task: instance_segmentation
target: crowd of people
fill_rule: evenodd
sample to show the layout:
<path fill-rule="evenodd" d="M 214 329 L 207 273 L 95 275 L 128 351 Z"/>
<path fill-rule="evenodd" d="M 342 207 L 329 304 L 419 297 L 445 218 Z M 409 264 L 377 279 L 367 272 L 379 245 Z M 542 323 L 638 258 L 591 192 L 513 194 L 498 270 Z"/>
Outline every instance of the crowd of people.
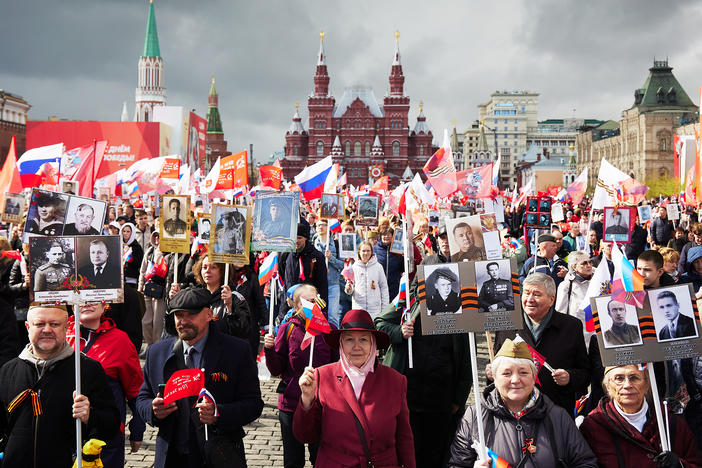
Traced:
<path fill-rule="evenodd" d="M 285 468 L 303 467 L 307 460 L 319 467 L 403 466 L 408 467 L 490 467 L 493 463 L 479 447 L 478 408 L 466 404 L 474 384 L 468 334 L 423 334 L 416 267 L 485 259 L 468 224 L 456 223 L 452 232 L 460 250 L 452 256 L 445 221 L 431 227 L 427 216 L 414 214 L 408 256 L 392 248 L 395 232 L 402 227 L 401 217 L 388 208 L 373 227 L 357 227 L 351 199 L 340 232 L 356 236 L 354 259 L 341 258 L 340 239 L 312 205 L 301 205 L 294 252 L 251 252 L 248 263 L 221 263 L 210 260 L 207 247 L 196 241 L 199 204 L 194 206 L 190 254 L 175 255 L 161 250 L 156 211 L 125 202 L 108 210 L 102 234 L 117 235 L 129 255 L 123 257 L 124 303 L 75 306 L 32 303 L 32 277 L 27 271 L 28 249 L 17 226 L 0 241 L 0 250 L 18 253 L 0 256 L 0 444 L 1 467 L 71 467 L 75 450 L 75 419 L 82 421 L 83 437 L 105 441 L 101 459 L 105 467 L 124 467 L 127 424 L 130 451 L 139 451 L 146 424 L 158 429 L 154 467 L 246 466 L 244 427 L 259 418 L 263 409 L 257 366 L 261 353 L 271 375 L 279 379 L 277 405 Z M 662 447 L 647 370 L 638 365 L 604 366 L 596 334 L 587 330 L 583 304 L 596 267 L 604 262 L 613 273 L 612 243 L 604 240 L 602 213 L 590 210 L 587 201 L 575 206 L 566 205 L 564 219 L 536 233 L 526 225 L 525 206 L 506 206 L 499 230 L 503 257 L 516 259 L 521 295 L 521 329 L 494 333 L 495 359 L 483 370 L 488 380 L 479 400 L 486 446 L 513 466 L 702 467 L 702 357 L 655 363 L 659 399 L 668 401 L 670 448 Z M 644 289 L 691 283 L 697 299 L 702 299 L 702 226 L 694 209 L 683 210 L 676 223 L 668 219 L 666 206 L 676 199 L 647 201 L 654 219 L 643 223 L 637 218 L 622 251 L 643 277 Z M 487 278 L 478 298 L 481 311 L 512 309 L 511 282 L 500 278 L 500 263 L 492 262 L 483 267 Z M 194 396 L 166 403 L 163 386 L 177 370 L 201 369 L 208 398 Z M 641 338 L 626 321 L 623 305 L 612 300 L 606 310 L 613 326 L 603 333 L 605 341 L 624 345 Z M 308 344 L 306 304 L 316 304 L 328 320 L 332 331 Z M 279 288 L 259 284 L 258 273 L 268 255 L 278 255 Z M 93 267 L 84 274 L 99 277 L 109 255 L 107 244 L 98 242 L 89 246 Z M 82 394 L 74 394 L 74 342 L 76 324 L 80 324 Z M 432 309 L 440 313 L 460 307 L 458 298 L 438 288 Z M 685 336 L 685 316 L 671 313 L 668 336 Z M 451 269 L 438 268 L 436 282 L 457 283 Z M 535 366 L 529 347 L 543 355 L 550 368 Z M 52 234 L 50 221 L 28 228 L 40 234 Z M 400 292 L 405 274 L 410 282 L 406 298 Z M 56 275 L 43 272 L 35 278 L 47 282 Z M 188 229 L 170 222 L 165 231 Z M 62 251 L 57 250 L 55 268 L 61 268 Z M 269 324 L 269 310 L 274 310 L 274 325 Z"/>

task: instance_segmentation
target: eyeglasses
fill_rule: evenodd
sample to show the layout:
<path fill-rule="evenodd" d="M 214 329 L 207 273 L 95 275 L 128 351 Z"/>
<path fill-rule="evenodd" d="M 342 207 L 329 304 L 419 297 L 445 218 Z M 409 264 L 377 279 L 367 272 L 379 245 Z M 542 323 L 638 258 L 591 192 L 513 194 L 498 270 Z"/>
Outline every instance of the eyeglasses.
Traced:
<path fill-rule="evenodd" d="M 639 375 L 635 374 L 629 375 L 628 376 L 619 374 L 612 377 L 611 380 L 618 386 L 622 386 L 627 380 L 632 385 L 637 385 L 643 382 L 643 377 Z"/>
<path fill-rule="evenodd" d="M 590 260 L 586 260 L 581 262 L 578 264 L 582 266 L 587 265 L 592 265 L 592 261 Z"/>

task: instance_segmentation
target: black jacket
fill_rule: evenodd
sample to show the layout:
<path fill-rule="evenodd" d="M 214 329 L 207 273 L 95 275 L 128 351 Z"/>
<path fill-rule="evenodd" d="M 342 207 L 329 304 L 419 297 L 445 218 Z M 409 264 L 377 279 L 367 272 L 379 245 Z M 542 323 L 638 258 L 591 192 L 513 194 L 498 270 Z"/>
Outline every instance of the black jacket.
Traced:
<path fill-rule="evenodd" d="M 647 231 L 640 225 L 636 224 L 632 233 L 631 238 L 631 242 L 624 245 L 625 253 L 628 259 L 632 260 L 637 259 L 640 254 L 645 250 L 647 239 Z"/>
<path fill-rule="evenodd" d="M 557 405 L 563 408 L 572 415 L 576 397 L 586 393 L 586 388 L 590 383 L 591 370 L 583 335 L 583 324 L 578 318 L 560 313 L 553 310 L 552 315 L 538 342 L 535 342 L 525 322 L 522 330 L 500 331 L 496 333 L 495 349 L 499 349 L 507 338 L 514 340 L 518 332 L 524 341 L 546 358 L 546 362 L 555 369 L 562 368 L 570 374 L 570 381 L 568 385 L 562 386 L 557 385 L 551 375 L 550 371 L 544 367 L 539 371 L 540 386 L 544 393 Z"/>
<path fill-rule="evenodd" d="M 316 249 L 309 239 L 305 246 L 300 252 L 282 253 L 279 258 L 279 269 L 285 288 L 289 288 L 297 284 L 306 283 L 315 286 L 321 298 L 326 302 L 328 301 L 328 281 L 326 264 L 324 254 Z M 278 315 L 282 318 L 287 312 L 290 309 L 285 300 L 285 291 L 278 291 Z M 302 261 L 303 273 L 300 272 L 300 260 Z M 326 316 L 326 307 L 324 310 Z"/>
<path fill-rule="evenodd" d="M 660 246 L 666 246 L 668 242 L 673 236 L 673 228 L 672 221 L 665 219 L 657 218 L 652 221 L 651 227 L 651 235 L 653 242 Z"/>
<path fill-rule="evenodd" d="M 0 415 L 0 432 L 10 434 L 3 462 L 6 467 L 32 467 L 36 458 L 36 467 L 70 468 L 73 462 L 72 456 L 75 451 L 75 421 L 72 416 L 73 393 L 75 386 L 75 375 L 74 357 L 72 353 L 68 357 L 51 364 L 40 380 L 34 364 L 18 357 L 5 364 L 0 371 L 0 401 L 2 408 Z M 81 360 L 82 392 L 90 401 L 90 417 L 87 425 L 83 425 L 82 431 L 83 441 L 94 438 L 105 441 L 110 440 L 120 429 L 120 417 L 103 369 L 97 361 L 82 355 Z M 31 401 L 28 397 L 16 408 L 10 418 L 7 407 L 14 398 L 29 387 L 40 394 L 42 415 L 33 417 Z"/>

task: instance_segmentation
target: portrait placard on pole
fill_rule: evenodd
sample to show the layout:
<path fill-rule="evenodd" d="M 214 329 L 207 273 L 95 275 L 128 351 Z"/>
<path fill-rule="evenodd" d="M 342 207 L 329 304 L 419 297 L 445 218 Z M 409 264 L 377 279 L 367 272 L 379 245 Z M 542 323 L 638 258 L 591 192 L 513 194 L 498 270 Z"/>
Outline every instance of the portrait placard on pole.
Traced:
<path fill-rule="evenodd" d="M 215 223 L 214 232 L 211 237 L 209 252 L 209 258 L 214 262 L 248 264 L 249 258 L 251 231 L 251 214 L 250 207 L 244 206 L 232 205 L 213 203 L 211 216 Z"/>
<path fill-rule="evenodd" d="M 319 213 L 320 219 L 342 219 L 344 216 L 344 207 L 343 205 L 344 199 L 342 194 L 332 193 L 322 193 L 320 202 Z"/>
<path fill-rule="evenodd" d="M 190 196 L 186 195 L 165 195 L 160 197 L 159 210 L 159 223 L 160 249 L 165 252 L 190 254 Z"/>
<path fill-rule="evenodd" d="M 613 366 L 682 359 L 699 356 L 702 352 L 702 339 L 700 335 L 699 313 L 692 284 L 680 284 L 638 292 L 628 293 L 615 297 L 610 295 L 591 298 L 595 331 L 600 349 L 603 365 Z M 634 304 L 637 300 L 643 302 L 643 307 L 639 308 Z"/>
<path fill-rule="evenodd" d="M 2 222 L 18 224 L 21 221 L 24 210 L 25 198 L 23 194 L 7 193 L 4 196 L 4 202 L 2 214 Z"/>
<path fill-rule="evenodd" d="M 253 235 L 251 245 L 251 251 L 264 251 L 291 252 L 295 250 L 297 233 L 297 227 L 299 220 L 300 192 L 278 192 L 268 191 L 264 192 L 258 191 L 254 200 Z"/>
<path fill-rule="evenodd" d="M 357 211 L 356 226 L 377 226 L 380 212 L 380 197 L 373 195 L 359 195 L 357 201 Z"/>
<path fill-rule="evenodd" d="M 422 318 L 422 333 L 428 335 L 521 329 L 522 325 L 520 294 L 516 258 L 508 259 L 423 265 L 418 266 L 418 285 L 417 290 Z"/>

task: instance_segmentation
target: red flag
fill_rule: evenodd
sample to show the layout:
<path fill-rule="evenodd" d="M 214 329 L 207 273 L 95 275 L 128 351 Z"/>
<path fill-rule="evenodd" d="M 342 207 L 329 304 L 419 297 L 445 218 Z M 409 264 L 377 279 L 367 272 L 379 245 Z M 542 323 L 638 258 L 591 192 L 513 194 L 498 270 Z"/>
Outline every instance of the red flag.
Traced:
<path fill-rule="evenodd" d="M 439 197 L 447 197 L 455 193 L 458 188 L 457 175 L 452 156 L 450 144 L 448 142 L 448 137 L 446 132 L 445 137 L 444 145 L 436 151 L 424 166 L 423 171 Z"/>
<path fill-rule="evenodd" d="M 17 160 L 16 153 L 16 138 L 13 134 L 8 152 L 0 174 L 0 187 L 7 193 L 20 193 L 23 187 L 22 186 L 19 173 L 16 164 Z"/>
<path fill-rule="evenodd" d="M 261 187 L 269 187 L 275 190 L 280 190 L 282 179 L 282 168 L 272 165 L 259 167 L 259 179 Z"/>
<path fill-rule="evenodd" d="M 6 250 L 1 252 L 2 256 L 11 258 L 20 261 L 22 260 L 21 254 L 19 250 Z"/>
<path fill-rule="evenodd" d="M 685 186 L 685 205 L 690 206 L 696 206 L 696 195 L 694 183 L 695 173 L 694 174 L 695 168 L 694 166 L 688 170 Z"/>
<path fill-rule="evenodd" d="M 79 149 L 85 155 L 78 168 L 70 179 L 79 182 L 79 195 L 85 197 L 93 197 L 94 182 L 102 164 L 104 155 L 108 143 L 105 139 Z"/>
<path fill-rule="evenodd" d="M 374 191 L 378 192 L 385 191 L 387 192 L 388 188 L 388 176 L 382 176 L 374 182 L 375 183 L 371 186 L 370 191 Z"/>
<path fill-rule="evenodd" d="M 188 368 L 173 373 L 166 384 L 163 397 L 165 405 L 185 397 L 195 396 L 199 395 L 200 390 L 204 387 L 204 375 L 203 370 Z"/>
<path fill-rule="evenodd" d="M 234 189 L 248 185 L 248 165 L 247 152 L 244 151 L 221 158 L 219 177 L 215 189 Z"/>
<path fill-rule="evenodd" d="M 552 197 L 555 198 L 556 198 L 562 189 L 562 187 L 560 186 L 551 186 L 547 188 L 547 194 Z"/>
<path fill-rule="evenodd" d="M 465 196 L 471 198 L 486 198 L 490 196 L 492 183 L 492 164 L 487 164 L 480 167 L 457 172 L 456 177 L 459 191 Z"/>

